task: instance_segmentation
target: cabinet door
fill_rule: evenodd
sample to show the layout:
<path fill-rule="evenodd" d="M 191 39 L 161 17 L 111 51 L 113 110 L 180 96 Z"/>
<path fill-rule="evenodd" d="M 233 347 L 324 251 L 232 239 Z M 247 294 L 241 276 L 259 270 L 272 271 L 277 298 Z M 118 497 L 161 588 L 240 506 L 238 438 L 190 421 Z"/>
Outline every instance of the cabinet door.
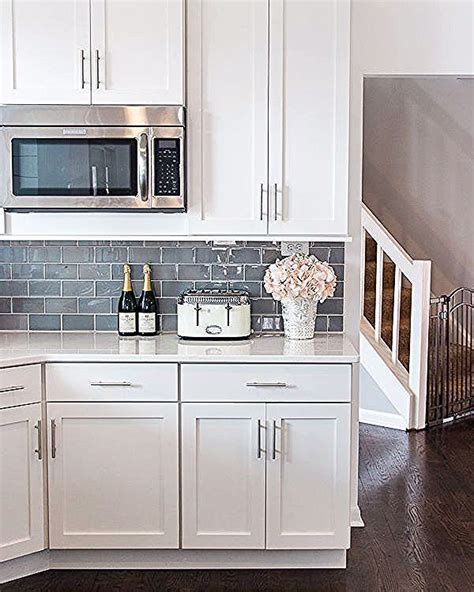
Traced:
<path fill-rule="evenodd" d="M 265 408 L 264 404 L 182 404 L 182 499 L 183 523 L 182 544 L 183 548 L 263 549 L 265 542 L 265 461 L 263 448 L 263 440 Z"/>
<path fill-rule="evenodd" d="M 348 174 L 349 64 L 350 30 L 350 0 L 272 0 L 270 4 L 271 21 L 270 70 L 270 122 L 269 135 L 270 157 L 270 232 L 281 234 L 347 234 Z"/>
<path fill-rule="evenodd" d="M 41 436 L 41 403 L 0 410 L 0 562 L 45 549 L 43 479 L 43 470 Z"/>
<path fill-rule="evenodd" d="M 267 232 L 267 93 L 268 69 L 268 5 L 266 0 L 194 0 L 188 3 L 188 49 L 187 62 L 188 84 L 189 192 L 190 232 L 194 234 L 259 234 Z"/>
<path fill-rule="evenodd" d="M 46 0 L 33 2 L 29 0 L 1 0 L 0 5 L 0 102 L 18 104 L 90 104 L 90 37 L 89 0 L 70 0 L 66 1 Z"/>
<path fill-rule="evenodd" d="M 96 104 L 183 104 L 183 62 L 184 56 L 183 41 L 184 37 L 183 10 L 184 0 L 91 0 L 92 100 Z"/>
<path fill-rule="evenodd" d="M 271 445 L 267 465 L 267 549 L 343 549 L 349 547 L 350 525 L 350 404 L 268 404 L 267 409 L 267 419 Z"/>
<path fill-rule="evenodd" d="M 79 548 L 178 548 L 178 446 L 177 403 L 49 403 L 48 407 L 49 447 L 50 547 L 58 549 Z"/>

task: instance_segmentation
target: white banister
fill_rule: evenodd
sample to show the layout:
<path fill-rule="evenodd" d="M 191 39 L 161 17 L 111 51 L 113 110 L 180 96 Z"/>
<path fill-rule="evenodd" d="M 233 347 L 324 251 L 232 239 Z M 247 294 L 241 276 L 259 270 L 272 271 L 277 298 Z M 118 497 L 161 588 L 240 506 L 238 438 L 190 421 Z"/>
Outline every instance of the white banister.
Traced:
<path fill-rule="evenodd" d="M 420 429 L 425 426 L 426 391 L 427 384 L 428 341 L 431 283 L 431 261 L 414 260 L 409 255 L 366 206 L 362 204 L 362 236 L 370 235 L 377 245 L 376 260 L 375 305 L 375 326 L 370 328 L 373 338 L 378 346 L 389 349 L 388 363 L 399 373 L 405 373 L 409 389 L 414 396 L 407 427 Z M 384 287 L 383 275 L 385 254 L 395 265 L 393 305 L 392 340 L 391 346 L 381 341 Z M 411 283 L 410 350 L 409 366 L 408 373 L 399 361 L 401 310 L 402 304 L 403 276 Z M 363 277 L 365 277 L 365 257 L 363 257 Z M 366 328 L 370 325 L 365 323 Z"/>

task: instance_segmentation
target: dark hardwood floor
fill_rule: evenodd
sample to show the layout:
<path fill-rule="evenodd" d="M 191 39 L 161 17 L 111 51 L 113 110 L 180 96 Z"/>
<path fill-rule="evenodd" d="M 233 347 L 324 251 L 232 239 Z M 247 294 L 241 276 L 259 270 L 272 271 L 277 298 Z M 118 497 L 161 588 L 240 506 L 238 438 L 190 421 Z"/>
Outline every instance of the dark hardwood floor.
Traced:
<path fill-rule="evenodd" d="M 261 591 L 284 592 L 310 591 L 317 592 L 393 592 L 416 591 L 443 592 L 474 592 L 474 419 L 426 432 L 408 434 L 393 430 L 361 425 L 360 502 L 366 527 L 354 530 L 347 570 L 187 571 L 55 571 L 29 577 L 0 587 L 1 592 L 108 592 L 135 591 L 166 592 Z"/>

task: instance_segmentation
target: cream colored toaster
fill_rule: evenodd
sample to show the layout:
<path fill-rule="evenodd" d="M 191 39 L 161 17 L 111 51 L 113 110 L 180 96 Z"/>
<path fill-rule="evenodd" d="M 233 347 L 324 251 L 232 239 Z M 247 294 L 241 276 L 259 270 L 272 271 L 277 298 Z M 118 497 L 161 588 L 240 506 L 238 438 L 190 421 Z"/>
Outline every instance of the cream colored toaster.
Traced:
<path fill-rule="evenodd" d="M 190 290 L 185 292 L 179 297 L 177 306 L 178 322 L 178 336 L 182 338 L 195 339 L 243 339 L 249 337 L 251 330 L 251 308 L 249 295 L 246 291 L 200 290 Z"/>

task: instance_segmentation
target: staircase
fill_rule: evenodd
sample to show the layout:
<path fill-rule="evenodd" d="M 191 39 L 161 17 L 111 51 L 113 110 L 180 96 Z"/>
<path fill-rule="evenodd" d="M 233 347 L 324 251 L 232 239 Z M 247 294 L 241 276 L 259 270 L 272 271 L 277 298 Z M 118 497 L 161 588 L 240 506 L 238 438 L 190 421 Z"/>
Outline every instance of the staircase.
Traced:
<path fill-rule="evenodd" d="M 413 260 L 379 222 L 367 207 L 362 205 L 362 227 L 363 245 L 362 266 L 363 274 L 361 302 L 361 364 L 372 378 L 381 392 L 388 400 L 394 413 L 378 415 L 369 409 L 360 409 L 360 420 L 402 429 L 421 429 L 425 427 L 427 374 L 428 360 L 428 332 L 430 316 L 430 277 L 431 265 L 429 261 Z"/>

